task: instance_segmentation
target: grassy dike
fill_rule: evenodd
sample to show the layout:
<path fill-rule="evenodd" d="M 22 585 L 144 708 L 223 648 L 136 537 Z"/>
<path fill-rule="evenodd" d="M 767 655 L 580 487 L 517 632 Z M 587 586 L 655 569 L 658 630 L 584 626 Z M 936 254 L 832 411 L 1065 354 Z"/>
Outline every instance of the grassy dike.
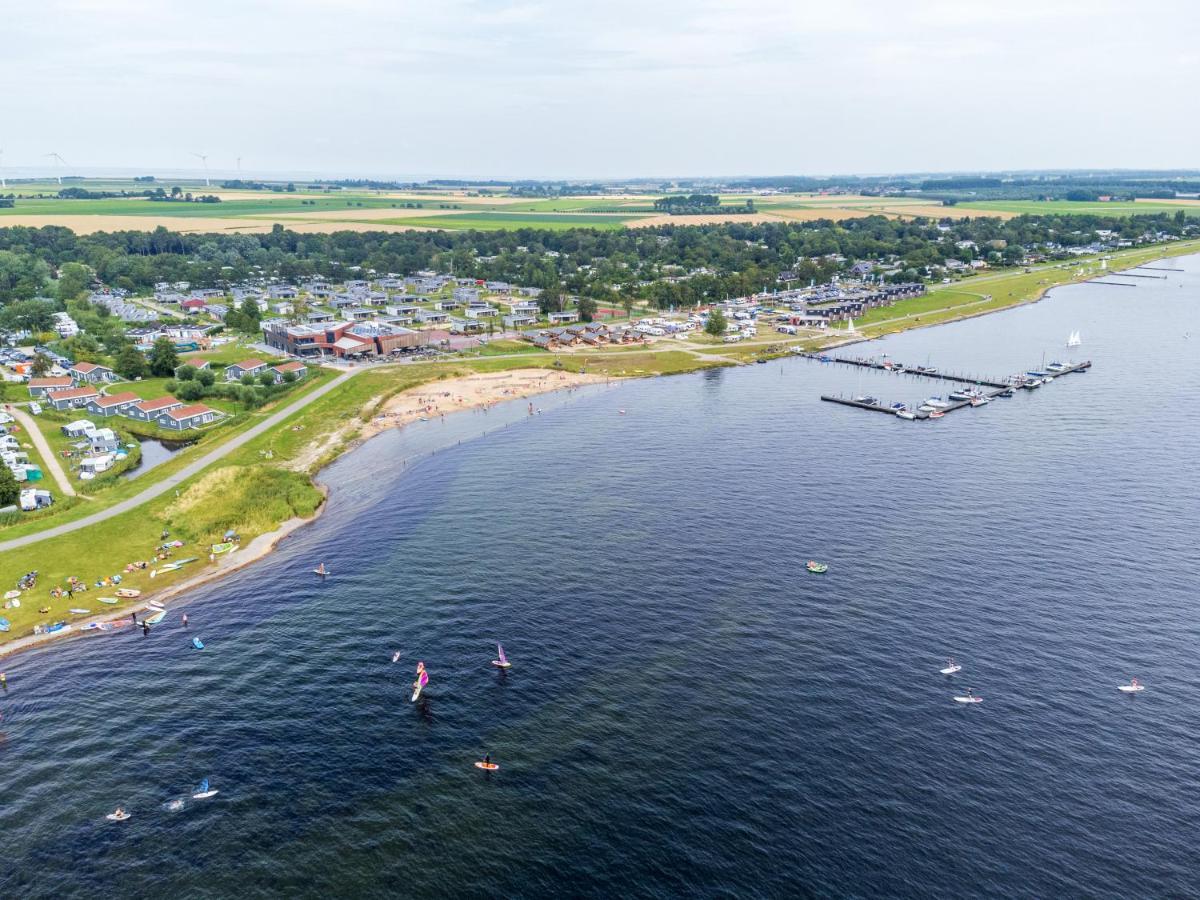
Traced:
<path fill-rule="evenodd" d="M 1040 299 L 1051 287 L 1097 277 L 1096 260 L 1081 259 L 1064 269 L 1046 265 L 1033 270 L 980 276 L 931 290 L 927 295 L 872 312 L 855 336 L 838 329 L 823 336 L 788 340 L 781 336 L 734 347 L 695 345 L 687 349 L 614 348 L 608 351 L 556 355 L 524 352 L 441 363 L 387 366 L 366 370 L 180 486 L 179 492 L 166 495 L 89 528 L 7 552 L 0 559 L 0 586 L 11 587 L 23 573 L 36 569 L 40 574 L 38 588 L 22 597 L 22 608 L 2 611 L 12 623 L 12 631 L 0 634 L 0 646 L 30 634 L 33 624 L 86 618 L 65 613 L 72 606 L 88 609 L 92 615 L 122 609 L 98 604 L 95 597 L 113 594 L 112 589 L 92 589 L 72 600 L 48 600 L 48 591 L 72 574 L 91 584 L 101 577 L 122 573 L 126 562 L 150 559 L 164 529 L 187 544 L 175 557 L 200 556 L 201 561 L 153 580 L 143 570 L 124 577 L 123 586 L 156 591 L 205 572 L 209 545 L 218 542 L 228 528 L 238 532 L 244 545 L 253 538 L 273 532 L 284 522 L 314 516 L 324 498 L 311 477 L 354 443 L 360 430 L 394 394 L 435 380 L 520 368 L 555 368 L 621 377 L 677 374 L 720 365 L 734 365 L 760 355 L 778 355 L 799 347 L 812 350 L 1000 310 Z M 1200 240 L 1112 254 L 1109 272 L 1153 260 L 1200 251 Z M 107 491 L 104 498 L 136 491 L 146 483 L 138 479 Z M 153 472 L 157 479 L 185 463 L 174 459 Z M 68 517 L 95 510 L 82 503 L 68 511 Z M 32 521 L 29 532 L 48 523 Z M 48 605 L 52 612 L 39 615 L 38 608 Z"/>

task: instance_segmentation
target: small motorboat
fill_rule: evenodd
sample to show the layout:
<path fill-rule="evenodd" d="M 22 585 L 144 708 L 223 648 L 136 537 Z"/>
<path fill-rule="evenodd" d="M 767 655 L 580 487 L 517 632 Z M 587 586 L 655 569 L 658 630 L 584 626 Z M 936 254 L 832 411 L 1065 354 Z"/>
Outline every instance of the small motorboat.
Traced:
<path fill-rule="evenodd" d="M 935 409 L 929 413 L 929 418 L 934 419 L 938 419 L 943 418 L 945 414 L 943 411 Z"/>
<path fill-rule="evenodd" d="M 970 407 L 977 407 L 985 405 L 990 402 L 988 398 L 980 396 L 973 396 L 970 400 Z"/>
<path fill-rule="evenodd" d="M 960 401 L 966 401 L 972 399 L 973 395 L 971 392 L 964 390 L 957 390 L 948 394 L 948 398 L 951 400 Z"/>
<path fill-rule="evenodd" d="M 828 568 L 827 564 L 811 560 L 807 562 L 805 567 L 808 572 L 815 574 L 823 574 L 827 572 Z"/>
<path fill-rule="evenodd" d="M 925 404 L 926 404 L 937 409 L 944 409 L 952 405 L 948 402 L 940 397 L 936 396 L 925 400 Z"/>
<path fill-rule="evenodd" d="M 1014 392 L 1012 388 L 1007 388 L 994 396 L 1007 399 L 1014 397 Z"/>
<path fill-rule="evenodd" d="M 1129 693 L 1134 693 L 1144 691 L 1144 685 L 1140 684 L 1136 678 L 1131 679 L 1131 683 L 1127 685 L 1120 685 L 1118 689 L 1122 692 Z"/>
<path fill-rule="evenodd" d="M 917 409 L 922 412 L 931 413 L 936 410 L 935 408 L 925 403 L 920 404 Z"/>
<path fill-rule="evenodd" d="M 915 420 L 916 416 L 914 413 L 906 408 L 896 410 L 896 415 L 902 419 L 911 420 Z"/>

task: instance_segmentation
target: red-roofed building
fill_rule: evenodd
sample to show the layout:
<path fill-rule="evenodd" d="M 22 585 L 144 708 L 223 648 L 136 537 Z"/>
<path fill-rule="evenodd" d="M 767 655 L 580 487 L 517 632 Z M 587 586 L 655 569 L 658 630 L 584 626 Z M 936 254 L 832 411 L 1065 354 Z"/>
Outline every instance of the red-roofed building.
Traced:
<path fill-rule="evenodd" d="M 290 372 L 294 374 L 297 380 L 304 378 L 307 372 L 307 368 L 301 361 L 291 361 L 279 364 L 270 367 L 275 374 L 275 380 L 277 384 L 282 382 L 286 373 Z"/>
<path fill-rule="evenodd" d="M 239 380 L 246 374 L 256 376 L 266 371 L 268 367 L 266 363 L 257 359 L 249 359 L 226 367 L 225 372 L 225 380 L 230 382 Z"/>
<path fill-rule="evenodd" d="M 142 421 L 155 421 L 160 414 L 184 406 L 182 402 L 171 396 L 164 396 L 151 400 L 147 400 L 134 404 L 125 411 L 126 416 Z"/>
<path fill-rule="evenodd" d="M 124 414 L 128 408 L 140 402 L 142 398 L 131 392 L 123 392 L 113 395 L 103 396 L 90 400 L 87 404 L 88 412 L 94 415 L 109 416 Z"/>
<path fill-rule="evenodd" d="M 34 377 L 30 379 L 27 385 L 30 397 L 40 397 L 50 391 L 61 389 L 67 389 L 73 386 L 73 379 L 69 376 L 61 376 L 57 377 Z"/>
<path fill-rule="evenodd" d="M 190 313 L 198 313 L 204 311 L 207 306 L 205 300 L 197 298 L 192 298 L 182 302 L 180 306 L 183 311 Z"/>
<path fill-rule="evenodd" d="M 157 422 L 163 428 L 180 431 L 197 428 L 215 421 L 220 413 L 202 404 L 195 404 L 171 409 L 157 416 Z"/>
<path fill-rule="evenodd" d="M 119 380 L 111 368 L 91 362 L 81 362 L 73 365 L 69 371 L 77 385 L 82 385 L 88 383 L 101 383 Z"/>
<path fill-rule="evenodd" d="M 83 386 L 81 387 L 63 389 L 47 392 L 44 399 L 57 410 L 85 407 L 89 401 L 100 398 L 99 392 L 95 387 Z"/>

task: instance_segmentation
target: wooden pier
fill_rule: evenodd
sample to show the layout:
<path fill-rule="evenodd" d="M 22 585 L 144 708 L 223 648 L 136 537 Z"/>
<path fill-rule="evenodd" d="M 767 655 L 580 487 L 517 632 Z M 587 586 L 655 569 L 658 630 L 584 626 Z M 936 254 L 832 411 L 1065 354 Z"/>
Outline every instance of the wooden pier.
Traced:
<path fill-rule="evenodd" d="M 1065 375 L 1088 370 L 1093 363 L 1089 360 L 1067 366 L 1055 371 L 1030 370 L 1023 376 L 1013 376 L 1006 380 L 982 379 L 931 371 L 926 367 L 909 368 L 895 363 L 884 363 L 874 360 L 857 358 L 838 358 L 809 353 L 803 355 L 807 358 L 823 362 L 832 362 L 901 374 L 907 374 L 938 380 L 949 381 L 980 388 L 986 387 L 991 389 L 977 391 L 978 396 L 989 402 L 1009 396 L 1017 389 L 1033 390 L 1043 385 L 1047 376 L 1056 379 Z M 875 398 L 861 396 L 857 398 L 829 395 L 821 395 L 821 400 L 865 410 L 885 413 L 896 416 L 897 412 L 893 407 Z M 947 401 L 939 410 L 943 415 L 974 405 L 972 399 Z M 909 409 L 915 420 L 926 420 L 930 418 L 930 412 L 918 409 Z"/>
<path fill-rule="evenodd" d="M 1182 272 L 1187 271 L 1183 268 L 1161 267 L 1145 265 L 1140 265 L 1135 267 L 1154 271 Z"/>
<path fill-rule="evenodd" d="M 1169 277 L 1165 275 L 1150 275 L 1138 273 L 1126 272 L 1113 272 L 1110 277 L 1133 278 L 1139 278 L 1161 280 L 1165 280 Z"/>
<path fill-rule="evenodd" d="M 1093 280 L 1086 283 L 1094 285 L 1136 287 L 1137 285 L 1133 283 L 1104 281 Z M 1110 277 L 1121 277 L 1114 273 L 1110 273 Z"/>

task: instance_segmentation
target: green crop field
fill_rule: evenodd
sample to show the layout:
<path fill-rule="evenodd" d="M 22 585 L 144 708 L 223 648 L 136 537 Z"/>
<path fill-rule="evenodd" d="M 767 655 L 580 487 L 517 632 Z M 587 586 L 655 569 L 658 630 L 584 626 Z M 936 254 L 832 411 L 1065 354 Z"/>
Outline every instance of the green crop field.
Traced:
<path fill-rule="evenodd" d="M 1042 201 L 993 201 L 961 202 L 947 211 L 952 215 L 954 210 L 963 211 L 968 210 L 982 214 L 1001 212 L 1032 215 L 1063 214 L 1083 214 L 1103 216 L 1166 213 L 1173 213 L 1182 210 L 1189 216 L 1200 216 L 1200 203 L 1163 202 L 1150 200 L 1134 202 L 1098 202 Z"/>

